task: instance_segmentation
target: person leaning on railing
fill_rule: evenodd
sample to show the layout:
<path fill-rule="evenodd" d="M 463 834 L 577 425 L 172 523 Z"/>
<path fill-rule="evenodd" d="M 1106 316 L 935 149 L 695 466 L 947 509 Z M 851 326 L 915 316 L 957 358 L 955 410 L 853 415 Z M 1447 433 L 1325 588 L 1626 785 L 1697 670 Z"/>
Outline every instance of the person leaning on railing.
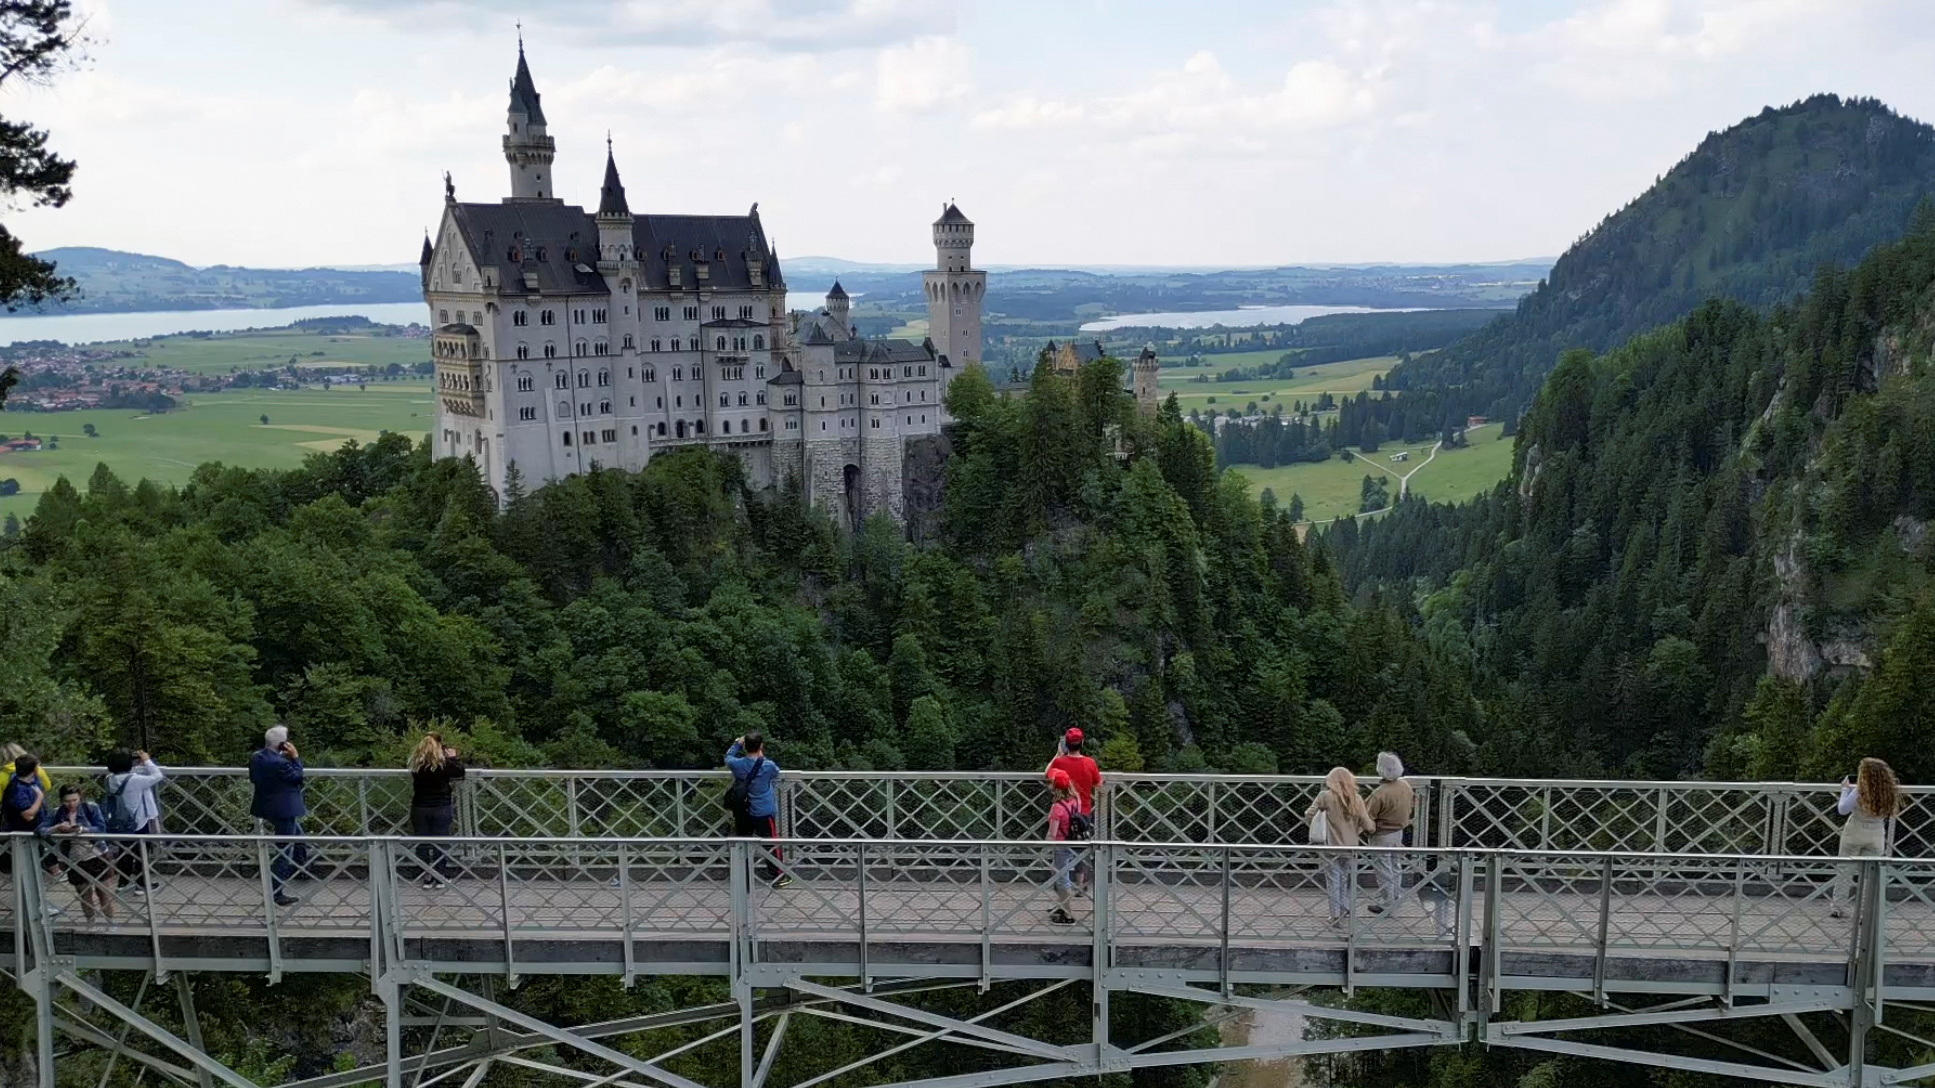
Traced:
<path fill-rule="evenodd" d="M 1839 838 L 1839 855 L 1843 857 L 1882 857 L 1888 854 L 1895 819 L 1901 806 L 1898 781 L 1889 765 L 1881 759 L 1870 757 L 1860 760 L 1856 777 L 1844 778 L 1836 812 L 1846 817 Z M 1832 917 L 1846 918 L 1846 902 L 1852 886 L 1852 873 L 1845 868 L 1835 876 Z"/>
<path fill-rule="evenodd" d="M 440 733 L 427 733 L 411 753 L 407 763 L 412 777 L 411 834 L 420 837 L 449 837 L 453 832 L 455 814 L 454 783 L 465 778 L 466 771 L 456 749 L 446 744 Z M 444 847 L 431 843 L 419 843 L 415 851 L 423 868 L 422 882 L 426 887 L 441 888 L 454 878 L 455 869 Z"/>
<path fill-rule="evenodd" d="M 1380 752 L 1375 760 L 1381 782 L 1371 793 L 1365 804 L 1375 827 L 1368 843 L 1376 847 L 1402 847 L 1404 833 L 1414 821 L 1416 802 L 1415 789 L 1404 778 L 1404 764 L 1394 752 Z M 1401 856 L 1395 853 L 1379 853 L 1372 860 L 1377 877 L 1381 901 L 1368 904 L 1367 909 L 1377 914 L 1396 905 L 1401 895 Z"/>
<path fill-rule="evenodd" d="M 130 752 L 123 749 L 110 752 L 105 761 L 108 773 L 103 786 L 103 811 L 110 833 L 147 836 L 160 832 L 160 810 L 156 792 L 165 780 L 165 774 L 146 751 Z M 131 894 L 138 897 L 145 894 L 143 875 L 143 853 L 139 843 L 126 842 L 116 855 L 116 868 L 121 881 L 129 885 Z M 148 873 L 147 885 L 157 889 L 163 886 Z"/>

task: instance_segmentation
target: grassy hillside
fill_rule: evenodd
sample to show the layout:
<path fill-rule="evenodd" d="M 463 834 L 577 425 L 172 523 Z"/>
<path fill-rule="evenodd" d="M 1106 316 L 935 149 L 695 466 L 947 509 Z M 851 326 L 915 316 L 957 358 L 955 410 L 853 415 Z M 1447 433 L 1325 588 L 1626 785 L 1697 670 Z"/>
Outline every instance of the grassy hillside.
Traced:
<path fill-rule="evenodd" d="M 1394 388 L 1443 391 L 1469 412 L 1502 418 L 1527 405 L 1562 351 L 1576 346 L 1603 351 L 1642 331 L 1676 319 L 1711 297 L 1729 298 L 1757 308 L 1800 294 L 1823 264 L 1850 263 L 1877 244 L 1899 237 L 1916 205 L 1935 192 L 1935 128 L 1897 115 L 1875 100 L 1818 95 L 1782 109 L 1769 109 L 1707 139 L 1641 196 L 1606 219 L 1561 255 L 1546 281 L 1511 313 L 1455 345 L 1399 368 L 1390 376 Z"/>
<path fill-rule="evenodd" d="M 65 303 L 48 304 L 41 309 L 50 313 L 79 313 L 281 307 L 342 303 L 411 302 L 421 298 L 419 275 L 400 271 L 345 271 L 333 269 L 255 269 L 218 265 L 200 269 L 172 259 L 92 247 L 65 247 L 36 254 L 56 262 L 59 273 L 76 279 L 80 296 Z"/>

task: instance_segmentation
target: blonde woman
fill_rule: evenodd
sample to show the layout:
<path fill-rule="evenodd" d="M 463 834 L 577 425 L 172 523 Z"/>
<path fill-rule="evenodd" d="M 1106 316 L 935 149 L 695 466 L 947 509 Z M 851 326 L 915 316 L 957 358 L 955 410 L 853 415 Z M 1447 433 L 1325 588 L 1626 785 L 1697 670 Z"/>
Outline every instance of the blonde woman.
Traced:
<path fill-rule="evenodd" d="M 450 836 L 454 825 L 454 783 L 465 778 L 465 769 L 455 748 L 447 745 L 441 735 L 433 732 L 425 735 L 409 756 L 408 765 L 412 778 L 411 834 L 422 838 Z M 434 888 L 444 887 L 454 875 L 454 867 L 447 852 L 440 846 L 426 842 L 417 845 L 417 855 L 424 869 L 423 885 Z"/>
<path fill-rule="evenodd" d="M 1869 757 L 1860 760 L 1856 777 L 1844 778 L 1836 811 L 1847 818 L 1840 833 L 1838 854 L 1843 857 L 1882 857 L 1888 853 L 1894 821 L 1901 807 L 1898 782 L 1890 766 L 1881 759 Z M 1852 884 L 1852 872 L 1845 868 L 1835 877 L 1832 916 L 1839 919 L 1847 916 L 1846 903 Z"/>
<path fill-rule="evenodd" d="M 1325 825 L 1324 844 L 1336 847 L 1356 847 L 1373 832 L 1375 825 L 1359 792 L 1354 774 L 1345 767 L 1335 767 L 1328 773 L 1323 787 L 1305 813 L 1306 824 L 1314 825 L 1321 814 Z M 1329 905 L 1329 920 L 1332 925 L 1340 924 L 1350 914 L 1354 888 L 1354 856 L 1341 850 L 1327 854 L 1325 867 Z"/>

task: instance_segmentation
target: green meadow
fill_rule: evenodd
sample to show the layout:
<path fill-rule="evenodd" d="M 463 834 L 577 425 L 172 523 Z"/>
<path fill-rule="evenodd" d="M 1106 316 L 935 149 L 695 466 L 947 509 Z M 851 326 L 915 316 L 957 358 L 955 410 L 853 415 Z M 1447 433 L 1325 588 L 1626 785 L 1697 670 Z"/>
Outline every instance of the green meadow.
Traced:
<path fill-rule="evenodd" d="M 347 333 L 325 334 L 284 329 L 203 336 L 180 335 L 151 339 L 107 343 L 98 346 L 128 350 L 146 359 L 149 365 L 178 369 L 196 373 L 228 373 L 234 370 L 257 370 L 283 367 L 293 360 L 297 366 L 334 369 L 349 367 L 383 369 L 393 362 L 408 367 L 429 359 L 429 343 L 422 339 Z"/>
<path fill-rule="evenodd" d="M 428 433 L 433 406 L 430 387 L 423 378 L 408 381 L 372 382 L 364 392 L 352 386 L 298 391 L 239 389 L 193 395 L 176 411 L 155 415 L 113 410 L 42 413 L 0 412 L 0 433 L 14 439 L 30 432 L 44 439 L 58 435 L 58 449 L 0 454 L 0 480 L 17 479 L 22 493 L 0 498 L 0 518 L 11 512 L 25 520 L 41 494 L 63 475 L 81 489 L 98 464 L 104 464 L 129 484 L 144 478 L 174 484 L 184 483 L 199 464 L 214 461 L 248 467 L 295 467 L 312 451 L 333 450 L 347 440 L 372 441 L 386 430 L 407 434 L 414 441 Z M 96 427 L 97 438 L 84 435 L 86 424 Z"/>
<path fill-rule="evenodd" d="M 1260 408 L 1282 402 L 1287 408 L 1297 400 L 1311 401 L 1326 391 L 1340 398 L 1370 389 L 1374 379 L 1387 373 L 1396 361 L 1395 357 L 1377 357 L 1342 361 L 1297 369 L 1294 377 L 1287 379 L 1267 379 L 1232 382 L 1194 382 L 1196 375 L 1218 373 L 1235 367 L 1274 363 L 1282 351 L 1266 351 L 1207 356 L 1214 364 L 1204 368 L 1165 367 L 1159 376 L 1159 388 L 1165 398 L 1173 391 L 1184 414 L 1192 410 L 1221 413 L 1233 408 L 1241 410 L 1254 400 Z"/>
<path fill-rule="evenodd" d="M 1400 475 L 1410 471 L 1409 492 L 1436 502 L 1463 502 L 1487 491 L 1510 472 L 1514 440 L 1502 436 L 1502 425 L 1494 423 L 1469 430 L 1467 448 L 1442 450 L 1427 462 L 1432 444 L 1383 444 L 1376 453 L 1323 461 L 1281 465 L 1266 470 L 1254 465 L 1237 465 L 1229 467 L 1247 480 L 1255 494 L 1268 487 L 1285 507 L 1294 493 L 1302 496 L 1305 520 L 1324 521 L 1358 513 L 1363 478 L 1367 475 L 1384 475 L 1395 497 Z M 1394 462 L 1391 457 L 1402 450 L 1410 453 L 1407 462 Z"/>

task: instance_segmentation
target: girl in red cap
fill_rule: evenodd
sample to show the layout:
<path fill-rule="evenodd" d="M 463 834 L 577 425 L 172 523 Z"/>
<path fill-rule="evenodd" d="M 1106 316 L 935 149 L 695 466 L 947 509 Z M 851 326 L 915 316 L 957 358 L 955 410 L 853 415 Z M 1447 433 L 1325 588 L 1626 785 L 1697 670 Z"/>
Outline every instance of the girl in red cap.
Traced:
<path fill-rule="evenodd" d="M 1058 844 L 1087 836 L 1077 833 L 1077 828 L 1087 817 L 1082 814 L 1080 800 L 1067 773 L 1052 769 L 1048 775 L 1053 798 L 1049 809 L 1047 839 Z M 1073 872 L 1075 865 L 1075 849 L 1069 846 L 1056 846 L 1053 856 L 1054 873 L 1052 885 L 1058 906 L 1050 913 L 1050 922 L 1056 925 L 1074 925 L 1075 920 L 1070 910 L 1073 894 Z"/>
<path fill-rule="evenodd" d="M 1067 729 L 1058 746 L 1057 754 L 1047 766 L 1045 773 L 1052 787 L 1055 775 L 1062 774 L 1068 778 L 1080 804 L 1082 813 L 1093 823 L 1095 793 L 1103 779 L 1096 760 L 1081 753 L 1086 736 L 1079 727 Z M 1080 893 L 1086 895 L 1091 875 L 1086 862 L 1078 865 L 1075 875 L 1075 884 Z"/>

